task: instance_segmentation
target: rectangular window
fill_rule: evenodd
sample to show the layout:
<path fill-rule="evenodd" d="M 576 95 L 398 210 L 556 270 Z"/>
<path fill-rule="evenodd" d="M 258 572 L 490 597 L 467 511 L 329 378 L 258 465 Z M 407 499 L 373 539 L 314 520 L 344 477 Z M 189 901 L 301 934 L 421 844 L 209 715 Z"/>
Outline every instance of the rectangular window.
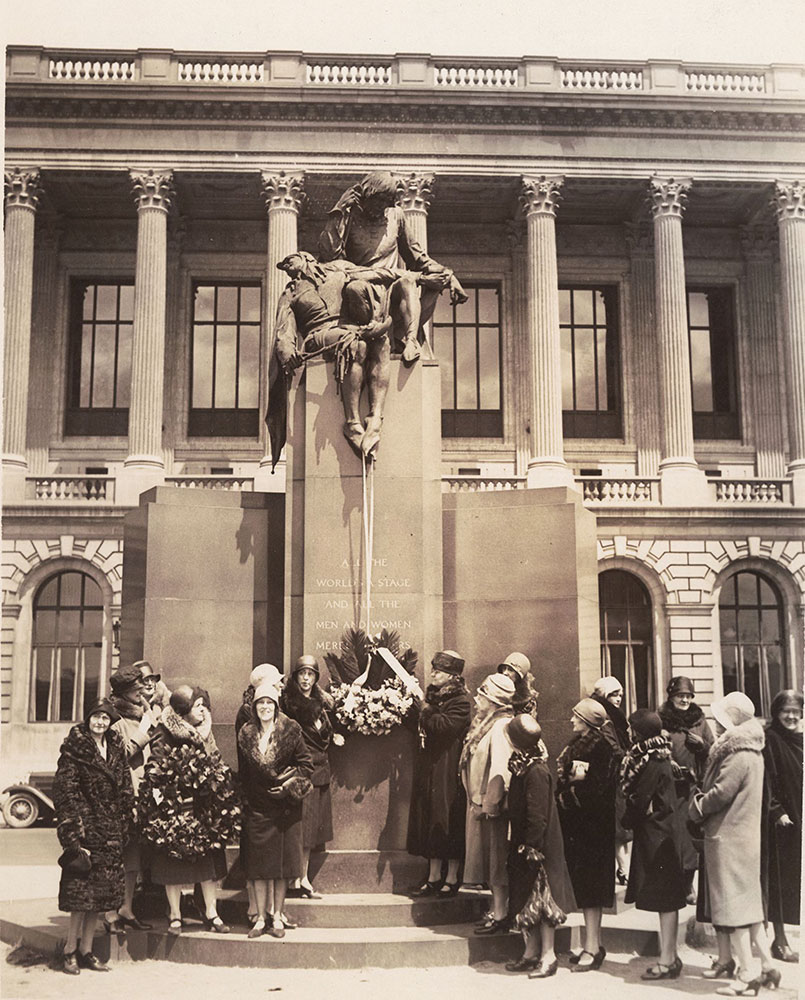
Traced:
<path fill-rule="evenodd" d="M 101 281 L 74 280 L 71 284 L 69 351 L 65 435 L 124 436 L 128 433 L 128 410 L 130 398 L 134 296 L 134 284 L 129 280 L 105 279 Z"/>
<path fill-rule="evenodd" d="M 189 436 L 242 437 L 256 437 L 258 433 L 259 352 L 261 321 L 261 288 L 259 284 L 199 283 L 194 284 L 193 323 L 191 353 L 191 399 L 188 430 Z"/>
<path fill-rule="evenodd" d="M 617 288 L 609 286 L 592 287 L 563 287 L 559 289 L 560 336 L 562 361 L 562 389 L 563 433 L 566 438 L 617 438 L 622 436 L 619 386 L 617 309 Z"/>
<path fill-rule="evenodd" d="M 440 362 L 442 383 L 442 437 L 503 437 L 501 358 L 501 318 L 500 285 L 496 283 L 468 283 L 464 286 L 468 296 L 468 302 L 454 305 L 446 293 L 439 297 L 434 313 L 432 325 L 434 350 Z"/>
<path fill-rule="evenodd" d="M 737 402 L 733 289 L 723 286 L 707 288 L 687 288 L 688 325 L 693 408 L 694 438 L 699 439 L 740 439 L 740 426 Z"/>

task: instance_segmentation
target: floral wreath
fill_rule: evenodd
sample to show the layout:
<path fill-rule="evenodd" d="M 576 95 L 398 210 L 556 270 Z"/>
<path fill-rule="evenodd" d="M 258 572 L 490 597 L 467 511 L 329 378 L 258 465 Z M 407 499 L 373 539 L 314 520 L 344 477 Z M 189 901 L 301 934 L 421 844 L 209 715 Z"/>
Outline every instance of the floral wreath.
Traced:
<path fill-rule="evenodd" d="M 231 772 L 217 753 L 211 757 L 202 747 L 184 744 L 162 759 L 150 759 L 138 797 L 138 810 L 141 834 L 151 845 L 167 852 L 169 856 L 181 860 L 191 860 L 205 855 L 214 849 L 223 847 L 239 833 L 241 809 Z"/>

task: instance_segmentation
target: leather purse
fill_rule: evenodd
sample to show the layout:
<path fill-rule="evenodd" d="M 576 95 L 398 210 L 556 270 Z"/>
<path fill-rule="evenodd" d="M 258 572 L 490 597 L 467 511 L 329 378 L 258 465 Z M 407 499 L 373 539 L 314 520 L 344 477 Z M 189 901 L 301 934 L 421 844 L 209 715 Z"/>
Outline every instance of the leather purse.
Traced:
<path fill-rule="evenodd" d="M 86 851 L 76 848 L 67 848 L 58 859 L 58 864 L 66 874 L 81 877 L 88 876 L 92 869 L 92 863 L 90 855 Z"/>

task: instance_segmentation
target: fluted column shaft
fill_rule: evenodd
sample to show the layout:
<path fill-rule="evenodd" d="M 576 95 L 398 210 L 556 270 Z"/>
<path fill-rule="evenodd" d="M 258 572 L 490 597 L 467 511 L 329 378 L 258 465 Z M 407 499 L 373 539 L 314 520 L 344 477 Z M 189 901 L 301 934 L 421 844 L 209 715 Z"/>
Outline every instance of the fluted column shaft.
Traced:
<path fill-rule="evenodd" d="M 129 453 L 124 465 L 164 469 L 162 441 L 167 265 L 167 229 L 168 213 L 172 197 L 172 174 L 149 171 L 145 173 L 132 172 L 131 178 L 138 209 L 138 223 L 132 355 L 131 398 L 129 413 Z"/>
<path fill-rule="evenodd" d="M 661 434 L 657 377 L 657 357 L 655 331 L 655 284 L 653 246 L 650 229 L 640 224 L 628 227 L 627 238 L 630 249 L 631 342 L 632 348 L 628 360 L 633 396 L 632 412 L 637 456 L 637 474 L 641 476 L 658 477 L 661 447 Z"/>
<path fill-rule="evenodd" d="M 790 398 L 788 407 L 790 450 L 789 471 L 794 481 L 794 501 L 797 506 L 805 506 L 805 184 L 798 182 L 790 184 L 778 184 L 776 190 L 776 203 L 780 241 L 780 262 L 786 355 Z"/>
<path fill-rule="evenodd" d="M 262 171 L 262 189 L 268 215 L 265 296 L 263 312 L 264 319 L 261 352 L 263 360 L 261 370 L 267 372 L 269 361 L 274 349 L 277 305 L 288 280 L 287 274 L 276 267 L 279 262 L 298 249 L 298 216 L 305 197 L 303 188 L 304 182 L 304 173 L 278 171 Z M 261 419 L 260 430 L 264 453 L 260 462 L 261 470 L 272 468 L 265 425 Z M 268 384 L 263 380 L 260 405 L 261 413 L 265 413 L 268 402 Z"/>
<path fill-rule="evenodd" d="M 59 246 L 62 234 L 61 222 L 57 219 L 50 219 L 37 231 L 34 270 L 34 294 L 32 318 L 27 440 L 30 475 L 43 475 L 49 472 L 49 448 L 56 426 L 57 414 L 61 408 L 53 387 L 57 380 L 56 366 L 59 361 L 53 348 L 57 338 L 57 326 L 61 311 L 59 300 Z"/>
<path fill-rule="evenodd" d="M 5 173 L 5 313 L 4 402 L 4 449 L 3 464 L 6 470 L 17 469 L 22 478 L 12 491 L 6 490 L 6 502 L 22 498 L 17 489 L 24 490 L 24 475 L 27 470 L 26 442 L 33 284 L 35 215 L 40 191 L 38 170 L 22 170 L 16 168 Z"/>
<path fill-rule="evenodd" d="M 510 243 L 512 251 L 512 313 L 513 321 L 511 358 L 513 364 L 507 369 L 513 373 L 514 415 L 513 430 L 515 453 L 515 475 L 520 476 L 527 475 L 528 463 L 531 456 L 530 436 L 531 420 L 531 402 L 533 395 L 530 343 L 528 333 L 528 260 L 523 229 L 518 223 L 512 222 L 510 226 Z"/>
<path fill-rule="evenodd" d="M 662 459 L 660 466 L 662 503 L 676 506 L 699 505 L 708 501 L 705 477 L 695 463 L 692 409 L 692 390 L 687 320 L 687 308 L 682 230 L 682 216 L 690 180 L 652 178 L 650 191 L 654 231 L 655 281 L 657 337 L 659 351 L 660 397 L 663 428 L 662 441 Z"/>
<path fill-rule="evenodd" d="M 527 477 L 528 488 L 573 485 L 572 472 L 564 461 L 563 452 L 561 380 L 561 356 L 555 220 L 563 177 L 524 178 L 521 199 L 527 226 L 527 258 L 528 330 L 532 376 L 530 450 Z"/>
<path fill-rule="evenodd" d="M 776 296 L 773 254 L 775 247 L 774 233 L 765 225 L 745 227 L 741 235 L 745 262 L 745 306 L 749 339 L 753 402 L 752 413 L 756 454 L 756 473 L 758 477 L 778 479 L 785 475 L 785 465 L 783 423 L 784 418 L 781 392 L 775 302 Z"/>

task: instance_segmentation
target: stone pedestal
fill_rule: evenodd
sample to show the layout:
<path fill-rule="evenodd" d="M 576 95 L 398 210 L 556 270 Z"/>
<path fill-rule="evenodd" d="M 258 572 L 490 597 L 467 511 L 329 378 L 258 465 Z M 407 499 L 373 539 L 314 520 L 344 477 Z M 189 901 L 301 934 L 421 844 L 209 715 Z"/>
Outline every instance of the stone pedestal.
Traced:
<path fill-rule="evenodd" d="M 304 651 L 322 659 L 326 652 L 337 652 L 344 629 L 356 622 L 366 627 L 366 600 L 362 463 L 342 435 L 343 409 L 334 389 L 331 363 L 311 362 L 292 393 L 287 450 L 285 630 L 285 664 L 289 664 Z M 442 620 L 440 379 L 438 364 L 426 361 L 409 368 L 394 360 L 381 442 L 374 472 L 374 544 L 369 629 L 374 633 L 385 627 L 398 631 L 404 642 L 419 652 L 418 680 L 425 686 L 429 661 L 442 643 Z M 388 737 L 349 737 L 345 747 L 332 753 L 335 848 L 391 850 L 404 848 L 414 743 L 412 735 L 401 730 Z"/>

